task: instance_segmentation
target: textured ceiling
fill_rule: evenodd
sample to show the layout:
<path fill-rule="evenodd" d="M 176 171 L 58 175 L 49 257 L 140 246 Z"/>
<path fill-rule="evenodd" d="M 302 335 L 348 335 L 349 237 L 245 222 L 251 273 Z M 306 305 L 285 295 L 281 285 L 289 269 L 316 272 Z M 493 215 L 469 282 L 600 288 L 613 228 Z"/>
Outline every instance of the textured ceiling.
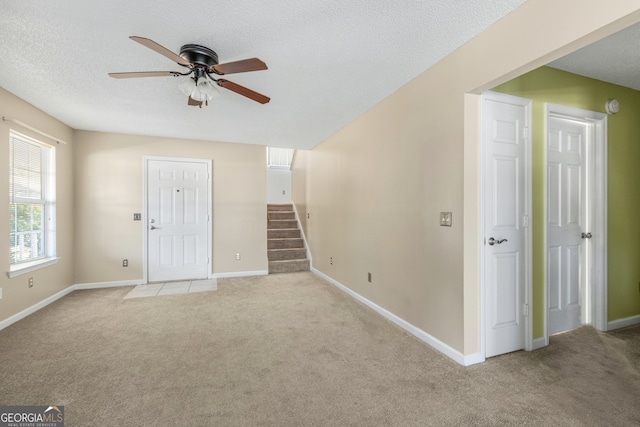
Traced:
<path fill-rule="evenodd" d="M 187 3 L 164 0 L 113 0 L 102 2 L 82 0 L 0 0 L 0 86 L 76 129 L 257 144 L 296 148 L 312 148 L 521 4 L 525 0 L 404 0 L 400 1 L 376 0 L 275 0 L 262 2 L 243 0 Z M 207 46 L 217 52 L 221 63 L 256 57 L 267 63 L 270 70 L 230 75 L 227 79 L 272 97 L 269 104 L 261 105 L 227 90 L 208 107 L 190 107 L 177 86 L 180 78 L 169 77 L 119 80 L 108 77 L 109 72 L 142 71 L 181 71 L 182 67 L 128 38 L 133 35 L 149 38 L 177 54 L 182 45 L 192 43 Z M 1 111 L 0 115 L 11 116 L 11 111 Z"/>
<path fill-rule="evenodd" d="M 630 27 L 555 61 L 551 62 L 548 66 L 576 74 L 638 90 L 640 90 L 640 23 Z"/>

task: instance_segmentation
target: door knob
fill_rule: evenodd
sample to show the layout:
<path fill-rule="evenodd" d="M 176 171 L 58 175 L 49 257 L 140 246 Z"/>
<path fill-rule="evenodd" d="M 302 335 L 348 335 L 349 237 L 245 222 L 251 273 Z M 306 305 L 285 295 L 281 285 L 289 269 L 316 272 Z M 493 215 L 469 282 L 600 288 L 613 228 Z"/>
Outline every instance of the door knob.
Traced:
<path fill-rule="evenodd" d="M 507 239 L 499 239 L 497 240 L 492 237 L 490 237 L 488 241 L 488 244 L 492 246 L 496 244 L 501 244 L 508 241 Z"/>
<path fill-rule="evenodd" d="M 154 230 L 158 228 L 159 227 L 157 227 L 153 225 L 152 224 L 149 228 L 150 230 Z"/>
<path fill-rule="evenodd" d="M 592 238 L 592 234 L 590 233 L 583 233 L 585 232 L 581 233 L 581 238 L 584 239 L 588 239 Z"/>

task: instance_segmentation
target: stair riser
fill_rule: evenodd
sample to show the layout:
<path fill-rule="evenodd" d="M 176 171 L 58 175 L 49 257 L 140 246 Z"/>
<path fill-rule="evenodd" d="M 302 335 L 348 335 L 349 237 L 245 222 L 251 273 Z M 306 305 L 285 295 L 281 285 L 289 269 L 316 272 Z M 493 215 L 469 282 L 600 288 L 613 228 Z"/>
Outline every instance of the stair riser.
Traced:
<path fill-rule="evenodd" d="M 284 273 L 302 271 L 310 271 L 310 263 L 308 259 L 303 260 L 287 261 L 273 261 L 269 262 L 269 274 L 278 273 Z"/>
<path fill-rule="evenodd" d="M 304 248 L 304 244 L 302 239 L 294 238 L 296 239 L 286 239 L 278 240 L 268 239 L 268 249 L 274 249 L 297 248 Z"/>
<path fill-rule="evenodd" d="M 268 239 L 292 238 L 300 238 L 301 234 L 299 229 L 268 229 Z"/>
<path fill-rule="evenodd" d="M 269 216 L 270 220 L 295 220 L 295 216 L 294 212 L 286 212 L 272 211 L 274 212 L 269 212 Z"/>
<path fill-rule="evenodd" d="M 267 226 L 268 229 L 293 229 L 297 228 L 297 222 L 294 220 L 272 220 Z"/>
<path fill-rule="evenodd" d="M 279 249 L 275 250 L 268 250 L 268 261 L 287 260 L 295 260 L 302 259 L 306 258 L 306 249 Z"/>
<path fill-rule="evenodd" d="M 281 205 L 273 205 L 269 204 L 271 205 L 267 205 L 267 209 L 269 212 L 276 211 L 293 211 L 293 207 L 291 204 Z"/>

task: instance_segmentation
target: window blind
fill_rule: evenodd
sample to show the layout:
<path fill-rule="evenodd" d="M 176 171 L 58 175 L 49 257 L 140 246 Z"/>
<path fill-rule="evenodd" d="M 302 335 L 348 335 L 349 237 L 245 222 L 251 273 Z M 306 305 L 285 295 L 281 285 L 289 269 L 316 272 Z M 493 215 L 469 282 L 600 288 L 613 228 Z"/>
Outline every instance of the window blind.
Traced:
<path fill-rule="evenodd" d="M 10 136 L 10 185 L 9 194 L 11 203 L 22 202 L 39 202 L 44 203 L 43 180 L 42 147 L 12 132 Z"/>

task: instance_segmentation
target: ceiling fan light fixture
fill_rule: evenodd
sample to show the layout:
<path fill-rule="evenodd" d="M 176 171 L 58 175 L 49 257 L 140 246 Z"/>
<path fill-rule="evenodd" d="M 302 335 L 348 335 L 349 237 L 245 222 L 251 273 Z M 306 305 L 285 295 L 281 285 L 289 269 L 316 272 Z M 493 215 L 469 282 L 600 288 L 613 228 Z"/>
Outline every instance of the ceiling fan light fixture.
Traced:
<path fill-rule="evenodd" d="M 196 86 L 196 84 L 193 78 L 189 78 L 179 83 L 178 88 L 185 96 L 189 96 L 193 93 Z"/>
<path fill-rule="evenodd" d="M 219 93 L 218 89 L 215 86 L 212 81 L 205 77 L 201 77 L 197 79 L 197 83 L 194 88 L 190 95 L 192 99 L 203 102 L 206 102 L 217 96 Z"/>
<path fill-rule="evenodd" d="M 212 81 L 205 77 L 199 77 L 197 84 L 197 88 L 200 92 L 205 94 L 209 96 L 209 98 L 216 96 L 220 93 L 219 92 Z"/>

